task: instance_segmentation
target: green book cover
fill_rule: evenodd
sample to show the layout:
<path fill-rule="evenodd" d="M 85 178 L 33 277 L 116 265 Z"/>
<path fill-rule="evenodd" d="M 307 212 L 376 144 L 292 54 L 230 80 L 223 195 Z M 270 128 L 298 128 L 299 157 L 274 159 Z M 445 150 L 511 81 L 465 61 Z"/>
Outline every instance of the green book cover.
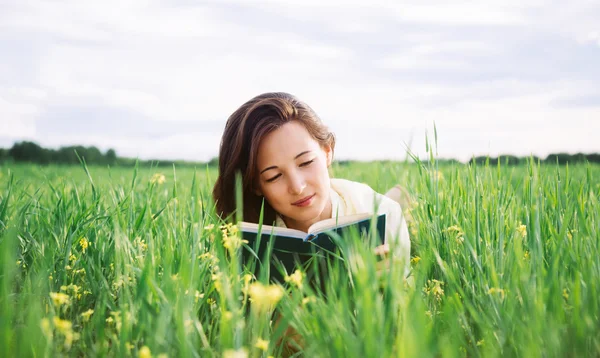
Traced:
<path fill-rule="evenodd" d="M 264 225 L 260 228 L 258 224 L 243 222 L 239 224 L 243 239 L 248 241 L 243 247 L 242 256 L 243 264 L 252 263 L 256 266 L 250 268 L 258 278 L 262 270 L 269 269 L 271 281 L 278 281 L 283 283 L 283 275 L 280 271 L 282 265 L 288 275 L 293 273 L 298 265 L 303 265 L 310 277 L 310 271 L 307 263 L 311 258 L 320 257 L 325 257 L 336 254 L 337 248 L 333 233 L 343 238 L 346 233 L 355 232 L 359 233 L 364 237 L 368 237 L 374 223 L 376 232 L 377 245 L 385 243 L 385 228 L 386 218 L 384 213 L 373 218 L 373 214 L 363 213 L 324 220 L 313 224 L 307 232 L 286 228 Z M 269 247 L 271 247 L 270 255 L 266 256 L 269 252 Z"/>

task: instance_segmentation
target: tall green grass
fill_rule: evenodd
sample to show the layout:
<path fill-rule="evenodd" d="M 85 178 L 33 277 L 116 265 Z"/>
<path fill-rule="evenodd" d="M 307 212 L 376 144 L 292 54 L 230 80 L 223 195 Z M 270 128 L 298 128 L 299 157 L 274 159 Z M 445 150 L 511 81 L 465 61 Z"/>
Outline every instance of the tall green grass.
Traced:
<path fill-rule="evenodd" d="M 237 260 L 235 228 L 220 228 L 210 195 L 217 172 L 205 168 L 165 171 L 151 168 L 129 169 L 15 165 L 0 167 L 0 356 L 149 356 L 271 356 L 291 354 L 310 356 L 596 356 L 600 354 L 600 220 L 599 215 L 600 167 L 589 165 L 568 167 L 529 165 L 519 167 L 499 166 L 437 166 L 435 159 L 426 164 L 359 163 L 347 166 L 334 166 L 332 175 L 366 183 L 381 193 L 400 182 L 415 196 L 412 212 L 412 279 L 406 282 L 395 265 L 378 278 L 375 267 L 377 258 L 361 243 L 350 244 L 340 270 L 333 270 L 326 285 L 326 297 L 311 288 L 297 273 L 286 286 L 274 287 L 248 276 Z M 284 331 L 291 328 L 297 333 L 293 341 Z M 234 245 L 223 248 L 224 241 Z"/>

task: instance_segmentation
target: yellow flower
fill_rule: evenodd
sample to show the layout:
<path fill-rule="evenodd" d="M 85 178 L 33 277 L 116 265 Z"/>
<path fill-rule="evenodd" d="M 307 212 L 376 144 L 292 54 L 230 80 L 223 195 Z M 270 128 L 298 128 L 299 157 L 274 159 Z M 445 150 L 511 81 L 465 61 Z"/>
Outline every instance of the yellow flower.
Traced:
<path fill-rule="evenodd" d="M 210 224 L 206 226 L 205 225 L 204 230 L 206 230 L 208 231 L 214 229 L 215 225 L 214 224 Z"/>
<path fill-rule="evenodd" d="M 74 262 L 72 261 L 76 261 L 77 258 L 76 257 L 74 254 L 70 254 L 69 259 L 69 261 Z"/>
<path fill-rule="evenodd" d="M 260 338 L 258 338 L 255 344 L 255 347 L 261 350 L 266 351 L 268 350 L 269 345 L 269 341 L 264 340 Z"/>
<path fill-rule="evenodd" d="M 488 294 L 492 295 L 493 294 L 497 294 L 502 298 L 500 299 L 504 299 L 505 295 L 505 290 L 500 288 L 491 288 L 488 290 Z"/>
<path fill-rule="evenodd" d="M 563 289 L 563 297 L 566 301 L 567 300 L 569 299 L 569 295 L 567 289 Z"/>
<path fill-rule="evenodd" d="M 299 270 L 295 270 L 295 272 L 291 275 L 285 277 L 285 281 L 291 283 L 297 287 L 300 288 L 302 287 L 303 279 L 303 273 Z"/>
<path fill-rule="evenodd" d="M 236 251 L 243 243 L 247 244 L 248 242 L 247 240 L 243 240 L 239 234 L 239 230 L 237 226 L 229 224 L 226 228 L 222 229 L 223 242 L 223 246 L 227 249 L 231 251 Z"/>
<path fill-rule="evenodd" d="M 49 322 L 48 318 L 43 318 L 40 323 L 41 329 L 42 329 L 42 333 L 48 338 L 50 338 L 53 336 L 52 329 L 50 325 L 50 320 Z"/>
<path fill-rule="evenodd" d="M 525 238 L 527 235 L 527 226 L 520 223 L 519 224 L 516 229 L 517 233 L 523 238 Z"/>
<path fill-rule="evenodd" d="M 166 182 L 166 178 L 164 174 L 159 173 L 155 173 L 152 177 L 150 181 L 153 184 L 158 184 L 160 185 L 165 183 Z"/>
<path fill-rule="evenodd" d="M 414 256 L 416 257 L 411 258 L 410 262 L 415 265 L 422 259 L 418 256 Z"/>
<path fill-rule="evenodd" d="M 54 326 L 57 330 L 59 332 L 65 337 L 65 342 L 64 344 L 67 350 L 71 347 L 73 341 L 78 340 L 80 336 L 79 334 L 72 331 L 72 323 L 69 321 L 61 319 L 55 316 L 53 319 Z"/>
<path fill-rule="evenodd" d="M 444 291 L 442 287 L 444 284 L 444 282 L 434 279 L 432 280 L 428 280 L 426 285 L 424 289 L 422 290 L 428 295 L 433 295 L 437 301 L 440 301 L 443 295 L 444 295 Z"/>
<path fill-rule="evenodd" d="M 308 303 L 312 303 L 316 302 L 316 298 L 313 296 L 307 296 L 309 297 L 304 297 L 302 301 L 302 305 L 304 306 L 308 304 Z"/>
<path fill-rule="evenodd" d="M 250 285 L 248 290 L 252 303 L 260 310 L 269 308 L 277 304 L 284 294 L 284 290 L 280 286 L 276 285 L 270 285 L 266 286 L 259 282 L 255 282 Z"/>
<path fill-rule="evenodd" d="M 223 354 L 223 358 L 247 358 L 248 354 L 245 348 L 242 348 L 237 350 L 229 349 L 224 351 Z"/>
<path fill-rule="evenodd" d="M 89 246 L 89 240 L 88 242 L 87 238 L 84 237 L 80 239 L 79 244 L 83 252 L 84 254 Z"/>
<path fill-rule="evenodd" d="M 529 251 L 525 251 L 523 259 L 526 260 L 528 260 L 530 258 L 530 254 Z"/>
<path fill-rule="evenodd" d="M 72 328 L 72 323 L 69 321 L 60 319 L 59 317 L 54 317 L 53 320 L 55 328 L 60 332 L 64 334 L 66 332 L 70 331 Z"/>
<path fill-rule="evenodd" d="M 131 351 L 135 346 L 129 342 L 126 342 L 125 345 L 126 348 L 129 354 Z"/>
<path fill-rule="evenodd" d="M 143 346 L 139 351 L 138 353 L 138 357 L 141 358 L 151 358 L 152 355 L 150 350 L 147 346 Z"/>
<path fill-rule="evenodd" d="M 53 302 L 54 306 L 59 307 L 63 305 L 69 305 L 70 303 L 70 297 L 66 294 L 60 292 L 58 293 L 54 292 L 50 292 L 50 296 Z"/>
<path fill-rule="evenodd" d="M 83 322 L 88 322 L 90 318 L 90 317 L 94 312 L 94 310 L 90 309 L 88 309 L 88 310 L 82 313 L 81 316 L 83 318 Z"/>
<path fill-rule="evenodd" d="M 199 292 L 197 289 L 195 292 L 195 302 L 197 303 L 199 300 L 200 299 L 204 298 L 204 294 Z"/>

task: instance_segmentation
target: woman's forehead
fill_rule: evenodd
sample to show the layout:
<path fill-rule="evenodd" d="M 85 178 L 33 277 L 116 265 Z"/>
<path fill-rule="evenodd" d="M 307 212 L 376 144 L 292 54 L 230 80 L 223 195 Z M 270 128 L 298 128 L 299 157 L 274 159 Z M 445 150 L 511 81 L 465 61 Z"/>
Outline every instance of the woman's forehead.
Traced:
<path fill-rule="evenodd" d="M 262 164 L 277 165 L 277 163 L 270 163 L 273 162 L 294 160 L 297 155 L 305 151 L 312 151 L 319 148 L 319 145 L 310 134 L 303 125 L 294 121 L 287 123 L 263 138 L 259 146 L 258 153 L 258 165 Z"/>

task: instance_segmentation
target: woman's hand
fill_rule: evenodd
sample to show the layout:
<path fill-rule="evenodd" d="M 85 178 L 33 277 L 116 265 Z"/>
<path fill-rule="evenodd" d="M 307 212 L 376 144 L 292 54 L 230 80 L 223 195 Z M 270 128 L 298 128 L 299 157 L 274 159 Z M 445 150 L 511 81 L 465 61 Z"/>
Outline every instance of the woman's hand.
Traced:
<path fill-rule="evenodd" d="M 389 273 L 392 269 L 393 265 L 397 264 L 402 265 L 402 259 L 391 254 L 389 244 L 378 245 L 374 250 L 374 252 L 378 257 L 379 255 L 379 259 L 376 263 L 376 267 L 377 277 L 380 278 L 382 273 Z M 400 270 L 400 266 L 397 266 L 397 269 Z"/>
<path fill-rule="evenodd" d="M 388 244 L 384 244 L 376 247 L 374 251 L 376 255 L 380 258 L 376 263 L 376 268 L 377 278 L 381 277 L 381 275 L 385 270 L 390 268 L 390 248 Z"/>

